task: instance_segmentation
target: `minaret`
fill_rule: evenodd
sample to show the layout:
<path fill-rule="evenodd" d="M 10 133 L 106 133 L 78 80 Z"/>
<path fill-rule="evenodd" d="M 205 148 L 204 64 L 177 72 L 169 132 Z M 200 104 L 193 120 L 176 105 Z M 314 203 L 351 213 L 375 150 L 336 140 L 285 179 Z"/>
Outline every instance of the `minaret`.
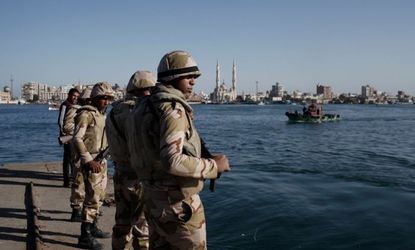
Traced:
<path fill-rule="evenodd" d="M 217 59 L 216 72 L 216 86 L 214 96 L 215 102 L 219 102 L 219 93 L 220 77 L 220 67 Z"/>
<path fill-rule="evenodd" d="M 10 97 L 12 101 L 13 99 L 13 81 L 14 83 L 13 75 L 11 75 L 10 79 L 11 89 L 10 87 L 11 92 L 10 90 Z"/>
<path fill-rule="evenodd" d="M 217 90 L 219 88 L 220 74 L 220 67 L 217 59 L 216 72 L 216 86 Z"/>
<path fill-rule="evenodd" d="M 232 90 L 233 100 L 236 100 L 237 95 L 236 88 L 236 68 L 235 61 L 233 61 L 232 76 Z"/>

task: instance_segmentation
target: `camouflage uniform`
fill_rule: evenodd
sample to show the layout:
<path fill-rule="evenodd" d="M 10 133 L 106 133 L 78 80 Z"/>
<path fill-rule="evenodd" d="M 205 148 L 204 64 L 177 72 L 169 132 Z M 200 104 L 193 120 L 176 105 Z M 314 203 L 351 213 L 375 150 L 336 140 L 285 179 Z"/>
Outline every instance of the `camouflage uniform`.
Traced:
<path fill-rule="evenodd" d="M 75 119 L 74 145 L 77 154 L 75 158 L 80 161 L 85 187 L 85 199 L 83 203 L 82 213 L 81 234 L 78 239 L 78 247 L 86 249 L 102 249 L 105 247 L 97 241 L 96 238 L 109 238 L 110 234 L 102 231 L 97 225 L 97 217 L 100 205 L 100 200 L 104 197 L 107 180 L 107 161 L 101 157 L 97 160 L 97 155 L 107 148 L 107 142 L 105 130 L 105 112 L 107 107 L 114 97 L 114 93 L 110 84 L 106 82 L 99 82 L 93 86 L 90 94 L 91 100 L 91 105 L 86 105 L 82 107 Z"/>
<path fill-rule="evenodd" d="M 71 221 L 81 221 L 81 213 L 82 205 L 84 201 L 85 197 L 85 192 L 84 179 L 81 167 L 80 160 L 74 161 L 76 157 L 75 154 L 72 154 L 73 168 L 72 180 L 70 201 L 70 205 L 73 210 L 72 212 Z M 74 131 L 75 127 L 75 118 L 81 106 L 77 106 L 73 109 L 69 110 L 67 115 L 64 120 L 64 129 Z M 86 87 L 82 92 L 78 101 L 79 105 L 86 105 L 90 97 L 91 91 L 91 87 Z M 76 152 L 74 148 L 71 152 Z"/>
<path fill-rule="evenodd" d="M 71 207 L 74 209 L 80 209 L 82 205 L 85 196 L 83 179 L 80 168 L 80 161 L 74 161 L 74 157 L 73 153 L 74 151 L 73 147 L 71 151 L 72 153 L 71 160 L 73 165 L 72 178 L 71 194 L 70 201 Z M 73 105 L 67 112 L 64 119 L 63 124 L 63 128 L 66 134 L 74 135 L 73 134 L 75 127 L 75 117 L 77 112 L 81 107 L 77 105 Z M 71 142 L 71 148 L 73 146 Z"/>
<path fill-rule="evenodd" d="M 146 216 L 149 224 L 150 232 L 150 249 L 206 249 L 206 234 L 204 210 L 201 200 L 198 194 L 203 188 L 203 179 L 217 178 L 217 166 L 214 160 L 201 158 L 201 145 L 200 138 L 192 122 L 192 109 L 185 100 L 184 94 L 167 83 L 157 86 L 151 97 L 136 108 L 131 126 L 137 130 L 136 135 L 132 137 L 130 146 L 140 150 L 138 152 L 130 151 L 131 157 L 131 162 L 139 177 L 144 183 L 144 195 Z"/>
<path fill-rule="evenodd" d="M 76 151 L 76 155 L 75 159 L 80 161 L 81 166 L 94 159 L 95 156 L 102 150 L 107 147 L 107 141 L 105 133 L 105 114 L 103 114 L 95 107 L 90 105 L 86 105 L 80 108 L 79 113 L 75 119 L 76 129 L 75 127 L 74 142 L 74 147 Z M 105 159 L 102 163 L 103 167 L 99 173 L 93 173 L 88 169 L 81 167 L 85 185 L 85 191 L 86 193 L 82 213 L 82 221 L 90 223 L 93 223 L 96 218 L 100 204 L 100 200 L 105 192 L 107 177 L 107 164 Z"/>
<path fill-rule="evenodd" d="M 129 160 L 129 154 L 127 146 L 127 142 L 128 135 L 126 129 L 126 124 L 128 119 L 135 104 L 135 100 L 128 100 L 126 101 L 113 103 L 113 107 L 109 115 L 106 120 L 107 135 L 110 148 L 110 153 L 115 166 L 113 178 L 114 184 L 114 193 L 116 204 L 115 225 L 113 226 L 112 245 L 112 249 L 129 249 L 132 243 L 134 249 L 148 249 L 148 226 L 141 208 L 136 212 L 137 207 L 143 207 L 140 203 L 140 197 L 141 187 L 134 169 L 132 169 Z"/>

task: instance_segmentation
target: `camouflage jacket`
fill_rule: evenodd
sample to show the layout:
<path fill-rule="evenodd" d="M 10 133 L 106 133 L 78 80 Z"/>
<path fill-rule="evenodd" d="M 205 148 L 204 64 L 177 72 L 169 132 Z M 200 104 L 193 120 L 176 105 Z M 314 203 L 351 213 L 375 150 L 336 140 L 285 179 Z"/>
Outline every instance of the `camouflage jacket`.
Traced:
<path fill-rule="evenodd" d="M 161 85 L 157 86 L 151 97 L 143 100 L 135 109 L 132 121 L 129 130 L 135 131 L 135 135 L 131 137 L 133 144 L 129 145 L 132 165 L 141 180 L 168 191 L 169 198 L 171 202 L 176 202 L 182 200 L 200 192 L 203 187 L 203 179 L 217 178 L 217 166 L 214 160 L 201 158 L 201 143 L 200 138 L 193 124 L 192 117 L 193 112 L 191 107 L 186 101 L 182 92 L 169 85 Z"/>
<path fill-rule="evenodd" d="M 131 168 L 129 159 L 130 159 L 127 145 L 127 141 L 128 137 L 126 128 L 127 124 L 128 117 L 132 115 L 132 111 L 136 102 L 132 100 L 128 100 L 126 101 L 117 101 L 112 104 L 113 107 L 106 119 L 106 131 L 111 157 L 115 164 L 116 170 L 124 172 L 131 172 L 135 171 Z"/>
<path fill-rule="evenodd" d="M 101 113 L 96 107 L 89 105 L 85 105 L 80 108 L 75 118 L 75 128 L 73 142 L 73 147 L 76 155 L 75 160 L 81 159 L 81 164 L 84 164 L 90 161 L 101 151 L 107 147 L 107 140 L 105 132 L 105 114 Z"/>
<path fill-rule="evenodd" d="M 80 106 L 78 105 L 73 105 L 69 107 L 64 117 L 63 122 L 63 130 L 64 134 L 69 135 L 73 135 L 74 130 L 75 126 L 75 117 Z"/>

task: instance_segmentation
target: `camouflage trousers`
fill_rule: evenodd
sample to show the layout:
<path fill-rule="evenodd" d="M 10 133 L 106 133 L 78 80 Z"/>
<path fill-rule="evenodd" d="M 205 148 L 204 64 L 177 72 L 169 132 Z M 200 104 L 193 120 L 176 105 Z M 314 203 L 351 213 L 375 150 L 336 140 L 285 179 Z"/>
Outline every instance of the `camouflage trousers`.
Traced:
<path fill-rule="evenodd" d="M 83 172 L 80 165 L 80 164 L 79 160 L 78 162 L 74 163 L 72 186 L 71 187 L 70 206 L 74 209 L 81 209 L 85 198 L 85 192 L 84 179 Z"/>
<path fill-rule="evenodd" d="M 122 172 L 115 168 L 113 179 L 114 183 L 114 193 L 116 205 L 115 224 L 113 227 L 112 240 L 112 249 L 128 249 L 132 246 L 133 249 L 139 249 L 143 250 L 149 248 L 149 238 L 148 225 L 144 215 L 143 204 L 140 200 L 141 198 L 141 186 L 136 176 L 135 172 Z"/>
<path fill-rule="evenodd" d="M 150 249 L 207 249 L 206 236 L 206 230 L 204 208 L 198 193 L 186 199 L 171 205 L 166 191 L 158 190 L 149 185 L 145 184 L 144 189 L 145 211 L 149 226 L 150 232 Z"/>
<path fill-rule="evenodd" d="M 107 163 L 104 159 L 103 163 L 103 167 L 99 173 L 93 173 L 86 168 L 82 167 L 82 171 L 84 180 L 85 192 L 85 198 L 83 203 L 82 214 L 82 221 L 85 222 L 92 223 L 97 217 L 99 209 L 105 196 L 105 191 L 107 184 L 108 179 L 107 176 Z"/>

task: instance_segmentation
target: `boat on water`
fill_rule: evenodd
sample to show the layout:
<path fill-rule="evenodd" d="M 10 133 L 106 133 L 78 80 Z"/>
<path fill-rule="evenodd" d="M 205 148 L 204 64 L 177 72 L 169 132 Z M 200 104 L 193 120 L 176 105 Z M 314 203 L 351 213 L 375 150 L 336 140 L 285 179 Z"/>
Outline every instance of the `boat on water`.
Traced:
<path fill-rule="evenodd" d="M 326 114 L 318 116 L 304 115 L 300 113 L 290 112 L 286 112 L 285 114 L 288 118 L 290 122 L 315 122 L 320 123 L 318 122 L 332 121 L 336 121 L 340 120 L 340 115 L 338 114 Z"/>
<path fill-rule="evenodd" d="M 299 111 L 290 112 L 286 112 L 285 114 L 288 118 L 290 122 L 296 122 L 300 123 L 302 122 L 313 123 L 317 123 L 329 121 L 336 121 L 340 120 L 340 115 L 338 114 L 323 114 L 322 108 L 321 106 L 314 103 L 312 104 L 311 104 L 307 107 L 303 106 L 303 113 L 297 112 Z"/>
<path fill-rule="evenodd" d="M 48 110 L 51 111 L 59 110 L 60 106 L 60 104 L 55 102 L 48 102 Z"/>

